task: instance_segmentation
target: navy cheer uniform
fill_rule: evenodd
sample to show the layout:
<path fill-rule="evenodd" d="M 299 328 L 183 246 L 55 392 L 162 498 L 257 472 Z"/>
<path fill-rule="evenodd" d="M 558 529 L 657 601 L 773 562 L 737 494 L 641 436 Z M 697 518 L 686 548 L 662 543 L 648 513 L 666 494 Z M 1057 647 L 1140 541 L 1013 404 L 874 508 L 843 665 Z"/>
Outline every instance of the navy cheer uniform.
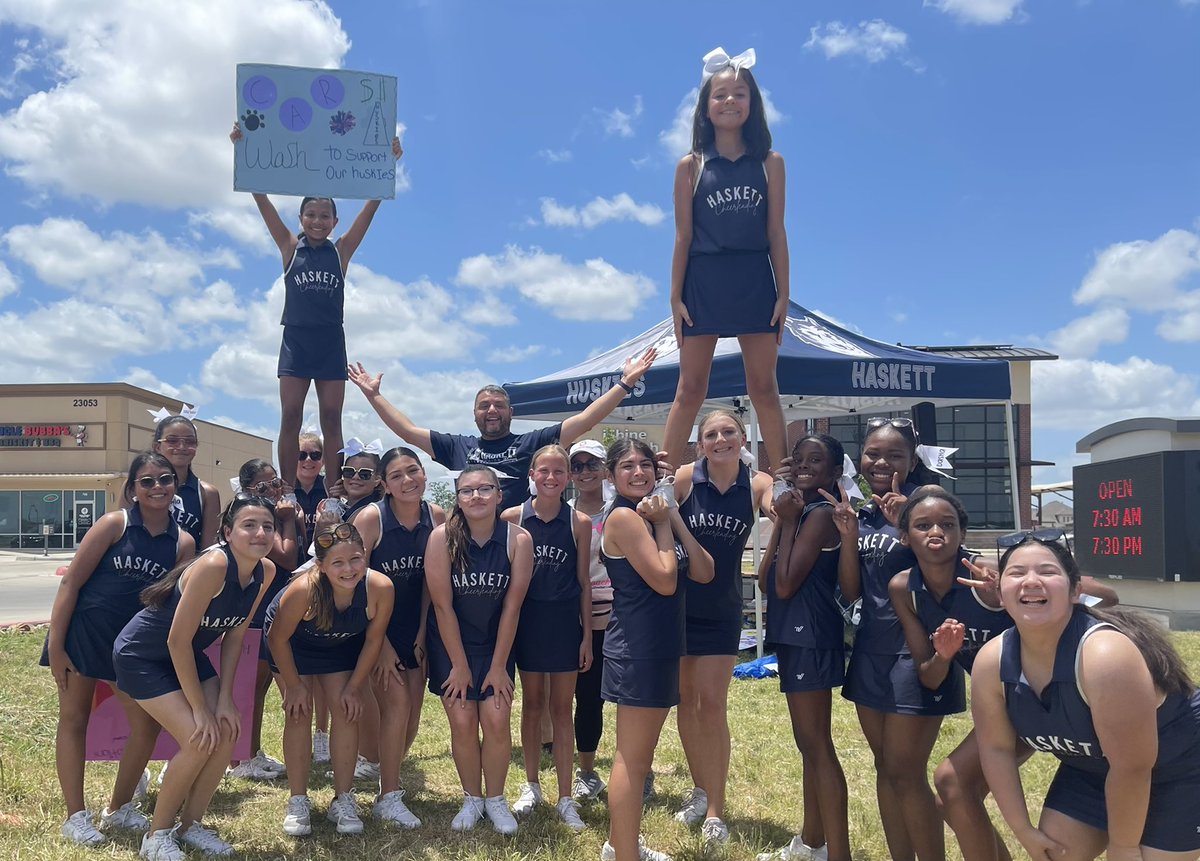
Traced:
<path fill-rule="evenodd" d="M 327 239 L 316 246 L 310 246 L 305 235 L 299 237 L 293 258 L 284 272 L 285 302 L 281 323 L 284 327 L 277 375 L 316 380 L 345 380 L 347 363 L 343 319 L 344 292 L 343 269 L 336 245 Z"/>
<path fill-rule="evenodd" d="M 355 669 L 365 641 L 365 633 L 369 622 L 368 615 L 367 577 L 366 574 L 356 586 L 350 604 L 343 610 L 333 609 L 331 629 L 327 631 L 320 629 L 314 619 L 302 618 L 289 640 L 298 674 L 304 676 L 351 672 Z M 265 631 L 269 630 L 278 612 L 282 597 L 281 592 L 273 600 L 266 612 Z M 279 668 L 272 659 L 271 668 L 276 674 Z"/>
<path fill-rule="evenodd" d="M 396 519 L 387 498 L 373 504 L 379 511 L 381 525 L 379 543 L 370 555 L 370 568 L 380 571 L 390 578 L 394 587 L 394 606 L 387 630 L 388 639 L 404 669 L 416 669 L 419 664 L 415 655 L 414 646 L 419 628 L 423 592 L 425 584 L 425 550 L 433 525 L 431 510 L 426 502 L 420 501 L 420 520 L 413 530 L 409 530 Z"/>
<path fill-rule="evenodd" d="M 298 482 L 295 487 L 294 491 L 298 504 L 304 515 L 306 530 L 306 534 L 310 536 L 315 534 L 317 507 L 321 501 L 327 498 L 327 492 L 322 475 L 318 475 L 314 481 L 311 489 L 306 491 Z"/>
<path fill-rule="evenodd" d="M 145 700 L 182 689 L 166 643 L 182 593 L 178 582 L 163 606 L 144 608 L 133 617 L 120 633 L 113 648 L 113 659 L 118 687 L 133 699 Z M 261 589 L 264 568 L 261 560 L 255 565 L 250 582 L 243 588 L 240 583 L 237 563 L 228 547 L 220 547 L 227 560 L 226 576 L 221 592 L 210 600 L 193 638 L 192 643 L 198 678 L 202 682 L 217 675 L 212 663 L 203 652 L 225 632 L 237 628 L 246 621 Z"/>
<path fill-rule="evenodd" d="M 613 609 L 604 642 L 604 663 L 601 691 L 604 700 L 620 705 L 654 708 L 669 708 L 679 704 L 679 659 L 685 652 L 685 588 L 677 584 L 672 595 L 661 595 L 648 584 L 625 557 L 612 557 L 604 547 L 602 538 L 601 556 L 607 566 L 613 589 Z M 636 510 L 636 503 L 618 494 L 612 504 L 612 510 L 622 507 Z M 676 578 L 683 578 L 683 559 Z M 677 559 L 681 549 L 676 542 Z"/>
<path fill-rule="evenodd" d="M 501 439 L 488 440 L 472 435 L 461 435 L 430 431 L 430 436 L 433 460 L 451 470 L 461 470 L 470 465 L 481 465 L 490 467 L 510 477 L 500 477 L 500 484 L 503 496 L 500 510 L 519 505 L 530 497 L 528 474 L 533 455 L 541 448 L 560 441 L 562 423 L 521 434 L 510 433 Z"/>
<path fill-rule="evenodd" d="M 205 549 L 202 543 L 203 505 L 203 494 L 198 477 L 189 468 L 188 479 L 184 482 L 178 482 L 176 488 L 176 502 L 172 505 L 171 514 L 180 527 L 194 538 L 198 553 Z"/>
<path fill-rule="evenodd" d="M 576 672 L 579 668 L 579 651 L 583 635 L 580 613 L 581 588 L 578 577 L 578 555 L 574 531 L 574 509 L 562 502 L 558 514 L 547 523 L 534 512 L 532 499 L 522 505 L 521 524 L 530 534 L 533 546 L 533 573 L 522 608 L 514 646 L 518 668 L 531 672 Z"/>
<path fill-rule="evenodd" d="M 179 527 L 172 519 L 166 531 L 154 537 L 144 527 L 139 507 L 136 502 L 124 515 L 126 526 L 120 538 L 109 547 L 86 582 L 80 587 L 75 607 L 67 627 L 63 643 L 65 652 L 82 676 L 112 682 L 116 680 L 112 659 L 113 645 L 122 629 L 142 607 L 139 596 L 142 590 L 174 567 L 178 555 Z M 48 652 L 44 649 L 40 664 L 49 667 Z"/>
<path fill-rule="evenodd" d="M 1104 831 L 1108 830 L 1105 782 L 1109 766 L 1096 735 L 1089 704 L 1084 700 L 1077 672 L 1078 659 L 1084 640 L 1095 630 L 1113 627 L 1077 608 L 1059 639 L 1051 678 L 1039 697 L 1025 679 L 1021 666 L 1020 635 L 1016 629 L 1004 632 L 1001 645 L 1000 678 L 1004 691 L 1006 710 L 1017 736 L 1036 750 L 1052 753 L 1061 763 L 1042 806 Z M 1200 847 L 1200 693 L 1198 689 L 1189 696 L 1176 693 L 1167 695 L 1157 710 L 1158 756 L 1151 774 L 1150 800 L 1141 844 L 1161 851 L 1192 852 Z"/>
<path fill-rule="evenodd" d="M 468 565 L 465 571 L 451 566 L 452 608 L 458 622 L 460 637 L 472 677 L 471 686 L 466 693 L 467 700 L 480 701 L 491 697 L 494 692 L 490 686 L 482 691 L 482 683 L 491 667 L 497 642 L 499 623 L 505 598 L 511 582 L 511 564 L 508 553 L 509 524 L 498 519 L 492 535 L 482 547 L 468 536 Z M 435 609 L 432 605 L 429 609 L 427 628 L 429 678 L 428 687 L 433 694 L 443 695 L 442 686 L 451 672 L 451 658 L 440 636 Z M 514 658 L 511 651 L 505 666 L 511 678 L 514 673 Z"/>
<path fill-rule="evenodd" d="M 900 623 L 890 600 L 889 583 L 895 575 L 916 565 L 916 558 L 911 549 L 900 542 L 898 529 L 887 521 L 881 509 L 870 502 L 858 512 L 861 597 L 861 612 L 842 692 L 845 698 L 859 705 L 887 713 L 933 716 L 951 714 L 952 701 L 920 684 L 917 668 L 909 652 Z M 899 491 L 909 498 L 919 487 L 909 481 Z"/>
<path fill-rule="evenodd" d="M 841 543 L 821 549 L 809 573 L 792 597 L 785 600 L 778 597 L 776 583 L 777 574 L 775 564 L 771 565 L 767 578 L 767 611 L 766 644 L 776 651 L 781 691 L 788 693 L 831 689 L 842 684 L 844 676 L 844 621 L 834 594 L 837 578 Z M 797 533 L 810 513 L 831 503 L 821 500 L 806 504 L 796 525 Z"/>
<path fill-rule="evenodd" d="M 965 688 L 963 672 L 970 673 L 976 655 L 985 642 L 1014 625 L 1013 620 L 1003 608 L 993 608 L 983 603 L 975 589 L 958 583 L 957 577 L 971 577 L 971 572 L 959 561 L 950 589 L 939 602 L 927 588 L 920 567 L 915 563 L 908 573 L 908 590 L 916 616 L 930 636 L 947 620 L 955 619 L 966 627 L 963 644 L 957 653 L 944 681 L 934 693 L 936 702 L 940 707 L 952 702 L 953 708 L 945 713 L 952 714 L 965 711 Z"/>
<path fill-rule="evenodd" d="M 701 458 L 693 465 L 691 493 L 680 506 L 680 513 L 691 534 L 713 558 L 715 577 L 707 585 L 686 579 L 686 655 L 737 655 L 742 625 L 742 556 L 754 521 L 754 504 L 750 469 L 739 461 L 737 478 L 724 494 L 709 479 L 707 458 Z"/>
<path fill-rule="evenodd" d="M 715 145 L 710 145 L 699 160 L 699 177 L 694 189 L 692 208 L 692 237 L 681 296 L 694 324 L 683 326 L 683 335 L 716 335 L 724 337 L 777 331 L 780 321 L 773 327 L 770 323 L 777 295 L 775 280 L 770 260 L 767 227 L 767 176 L 764 162 L 745 155 L 733 162 L 718 154 Z"/>

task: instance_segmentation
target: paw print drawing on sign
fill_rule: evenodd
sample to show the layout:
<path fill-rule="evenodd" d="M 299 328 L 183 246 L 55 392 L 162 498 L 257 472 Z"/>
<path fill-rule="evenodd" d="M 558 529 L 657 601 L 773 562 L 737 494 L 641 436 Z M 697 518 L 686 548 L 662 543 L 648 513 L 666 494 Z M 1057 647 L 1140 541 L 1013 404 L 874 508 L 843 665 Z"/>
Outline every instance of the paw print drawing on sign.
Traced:
<path fill-rule="evenodd" d="M 265 117 L 256 110 L 252 109 L 247 109 L 241 118 L 241 125 L 248 131 L 253 131 L 266 126 Z"/>

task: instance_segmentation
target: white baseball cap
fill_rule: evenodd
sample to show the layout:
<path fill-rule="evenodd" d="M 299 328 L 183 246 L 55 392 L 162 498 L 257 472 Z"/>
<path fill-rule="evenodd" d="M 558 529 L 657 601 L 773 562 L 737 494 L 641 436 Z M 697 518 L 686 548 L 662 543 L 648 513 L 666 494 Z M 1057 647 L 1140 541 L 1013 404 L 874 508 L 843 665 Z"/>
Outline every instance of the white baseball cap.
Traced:
<path fill-rule="evenodd" d="M 606 457 L 606 451 L 603 445 L 599 441 L 592 439 L 585 439 L 579 441 L 572 445 L 569 451 L 569 459 L 573 459 L 576 454 L 585 453 L 593 456 L 603 461 Z"/>

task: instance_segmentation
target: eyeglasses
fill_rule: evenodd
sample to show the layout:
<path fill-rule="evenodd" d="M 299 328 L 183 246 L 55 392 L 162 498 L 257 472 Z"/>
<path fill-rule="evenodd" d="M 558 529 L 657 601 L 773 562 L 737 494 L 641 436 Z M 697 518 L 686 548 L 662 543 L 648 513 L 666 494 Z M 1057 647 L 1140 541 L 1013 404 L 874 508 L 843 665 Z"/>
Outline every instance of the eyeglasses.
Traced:
<path fill-rule="evenodd" d="M 322 451 L 318 450 L 314 451 L 298 451 L 298 462 L 303 462 L 307 460 L 320 461 L 323 455 Z"/>
<path fill-rule="evenodd" d="M 491 484 L 485 484 L 474 487 L 467 487 L 456 489 L 456 495 L 461 500 L 466 500 L 476 495 L 485 500 L 490 498 L 497 492 L 498 486 Z"/>
<path fill-rule="evenodd" d="M 277 490 L 283 486 L 283 481 L 278 477 L 270 480 L 259 482 L 252 486 L 253 491 L 260 496 L 265 494 L 269 490 Z"/>
<path fill-rule="evenodd" d="M 372 479 L 376 473 L 374 469 L 370 468 L 355 468 L 344 465 L 341 469 L 341 477 L 348 480 L 356 477 L 364 481 Z"/>
<path fill-rule="evenodd" d="M 358 531 L 352 524 L 346 523 L 341 523 L 331 529 L 318 533 L 314 537 L 314 543 L 322 549 L 327 549 L 335 543 L 339 541 L 348 541 L 358 537 Z"/>
<path fill-rule="evenodd" d="M 572 461 L 570 467 L 571 474 L 581 474 L 585 472 L 599 472 L 603 467 L 603 463 L 597 459 L 593 459 L 588 461 Z"/>
<path fill-rule="evenodd" d="M 196 448 L 198 445 L 198 439 L 194 437 L 187 437 L 168 436 L 157 441 L 163 443 L 172 448 Z"/>
<path fill-rule="evenodd" d="M 176 473 L 165 473 L 160 475 L 156 478 L 152 476 L 142 476 L 136 479 L 136 484 L 144 489 L 151 489 L 157 486 L 163 487 L 174 486 L 177 480 Z"/>
<path fill-rule="evenodd" d="M 1043 543 L 1057 543 L 1062 542 L 1070 551 L 1071 545 L 1069 537 L 1062 529 L 1049 527 L 1032 530 L 1022 530 L 999 536 L 996 540 L 997 549 L 1015 547 L 1030 538 Z"/>

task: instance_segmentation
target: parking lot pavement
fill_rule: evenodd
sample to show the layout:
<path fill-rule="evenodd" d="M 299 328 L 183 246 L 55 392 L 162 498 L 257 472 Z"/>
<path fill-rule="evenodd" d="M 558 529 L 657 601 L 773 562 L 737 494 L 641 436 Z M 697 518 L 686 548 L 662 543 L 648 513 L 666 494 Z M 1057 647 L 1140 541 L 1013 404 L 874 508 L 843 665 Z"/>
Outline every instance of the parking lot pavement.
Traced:
<path fill-rule="evenodd" d="M 0 551 L 0 626 L 17 623 L 45 621 L 49 619 L 59 580 L 55 573 L 58 567 L 68 564 L 74 551 L 51 551 L 47 556 L 42 556 L 40 551 Z"/>

